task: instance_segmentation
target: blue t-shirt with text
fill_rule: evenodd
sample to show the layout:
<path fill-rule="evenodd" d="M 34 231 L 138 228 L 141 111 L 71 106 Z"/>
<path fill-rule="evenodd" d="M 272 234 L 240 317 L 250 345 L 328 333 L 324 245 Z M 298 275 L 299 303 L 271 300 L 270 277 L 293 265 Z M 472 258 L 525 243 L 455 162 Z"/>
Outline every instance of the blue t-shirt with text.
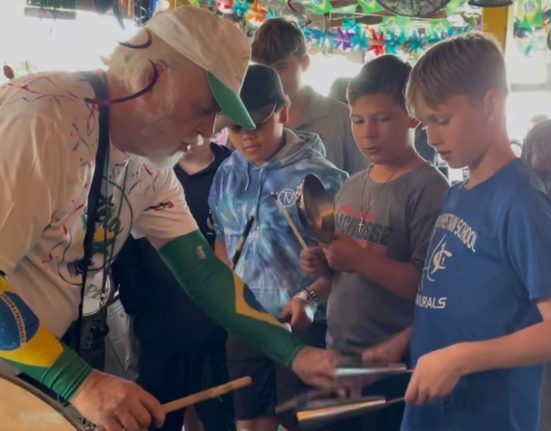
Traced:
<path fill-rule="evenodd" d="M 460 342 L 485 340 L 508 335 L 540 321 L 541 317 L 535 301 L 551 295 L 551 263 L 548 257 L 551 253 L 551 202 L 546 196 L 542 185 L 535 175 L 518 160 L 509 163 L 487 180 L 471 189 L 466 189 L 464 183 L 452 187 L 448 193 L 434 229 L 417 298 L 411 352 L 414 367 L 420 355 Z M 543 371 L 542 365 L 480 372 L 463 377 L 450 395 L 441 400 L 422 406 L 407 405 L 402 430 L 407 431 L 491 431 L 537 431 L 539 426 L 540 402 Z"/>

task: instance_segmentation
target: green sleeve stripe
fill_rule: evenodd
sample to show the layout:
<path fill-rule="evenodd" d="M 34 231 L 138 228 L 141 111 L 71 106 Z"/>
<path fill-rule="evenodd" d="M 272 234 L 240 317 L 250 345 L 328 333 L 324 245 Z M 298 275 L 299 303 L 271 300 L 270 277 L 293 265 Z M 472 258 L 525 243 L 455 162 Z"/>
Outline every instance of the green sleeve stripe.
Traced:
<path fill-rule="evenodd" d="M 50 389 L 64 399 L 70 401 L 76 393 L 79 388 L 91 373 L 92 367 L 88 364 L 73 351 L 68 348 L 67 346 L 63 345 L 64 349 L 63 352 L 53 365 L 47 368 L 27 365 L 5 359 L 21 371 L 39 382 Z"/>

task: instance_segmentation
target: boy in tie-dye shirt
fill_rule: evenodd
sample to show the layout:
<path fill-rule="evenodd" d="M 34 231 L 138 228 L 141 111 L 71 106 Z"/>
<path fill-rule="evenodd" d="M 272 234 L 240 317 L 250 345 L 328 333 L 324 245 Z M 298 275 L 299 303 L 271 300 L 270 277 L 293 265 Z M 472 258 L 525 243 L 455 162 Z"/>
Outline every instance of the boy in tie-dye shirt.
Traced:
<path fill-rule="evenodd" d="M 310 322 L 306 315 L 306 301 L 291 310 L 283 307 L 290 298 L 311 284 L 312 279 L 302 272 L 298 259 L 301 247 L 275 201 L 274 197 L 285 207 L 297 226 L 301 227 L 295 204 L 297 189 L 306 175 L 313 174 L 318 176 L 332 195 L 336 193 L 348 175 L 325 159 L 321 140 L 318 135 L 302 132 L 295 133 L 285 127 L 288 103 L 276 71 L 266 66 L 257 65 L 249 67 L 240 96 L 255 120 L 256 129 L 245 129 L 229 121 L 229 136 L 236 150 L 219 168 L 212 185 L 209 201 L 216 225 L 216 250 L 219 257 L 228 262 L 235 252 L 247 222 L 254 215 L 254 221 L 235 271 L 244 279 L 259 302 L 275 317 L 289 321 L 293 331 L 301 331 L 307 342 L 323 344 L 324 331 L 318 331 L 315 324 L 305 330 Z M 275 364 L 259 351 L 230 336 L 227 348 L 229 374 L 232 379 L 248 375 L 254 379 L 251 386 L 233 395 L 239 429 L 262 430 L 276 428 L 274 413 L 275 401 L 293 393 L 298 384 L 295 377 L 276 368 Z M 303 229 L 303 234 L 308 244 L 316 243 L 311 233 Z"/>

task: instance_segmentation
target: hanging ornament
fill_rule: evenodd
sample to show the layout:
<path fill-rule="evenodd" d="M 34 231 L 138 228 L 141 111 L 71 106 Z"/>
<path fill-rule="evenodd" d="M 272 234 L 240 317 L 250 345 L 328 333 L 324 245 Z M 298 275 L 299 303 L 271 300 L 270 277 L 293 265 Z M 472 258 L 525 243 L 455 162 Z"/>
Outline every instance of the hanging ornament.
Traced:
<path fill-rule="evenodd" d="M 445 32 L 446 30 L 446 20 L 435 19 L 430 21 L 430 31 L 433 33 L 437 34 L 441 34 Z"/>
<path fill-rule="evenodd" d="M 262 6 L 258 0 L 254 0 L 254 1 L 247 14 L 245 18 L 247 22 L 253 25 L 261 25 L 266 19 L 268 12 L 266 8 Z"/>
<path fill-rule="evenodd" d="M 468 13 L 452 16 L 447 19 L 438 19 L 422 22 L 409 17 L 395 16 L 384 16 L 381 24 L 369 25 L 357 22 L 354 16 L 359 11 L 358 4 L 364 13 L 371 13 L 384 10 L 377 0 L 357 0 L 358 3 L 334 8 L 328 0 L 269 0 L 267 4 L 263 0 L 198 0 L 202 2 L 209 1 L 216 1 L 220 7 L 229 9 L 226 5 L 231 5 L 232 12 L 241 11 L 242 6 L 238 3 L 247 1 L 251 3 L 243 18 L 251 32 L 266 20 L 292 14 L 296 17 L 296 21 L 304 35 L 310 48 L 316 48 L 329 53 L 332 49 L 348 52 L 353 50 L 368 51 L 370 57 L 389 53 L 415 60 L 424 49 L 447 38 L 480 28 L 480 14 Z M 314 10 L 323 15 L 324 24 L 317 20 L 314 27 L 308 15 L 307 7 L 311 14 Z M 330 26 L 330 17 L 337 13 L 342 18 L 340 27 L 336 29 Z M 468 0 L 451 0 L 447 10 L 454 11 L 461 5 L 465 5 Z M 544 21 L 551 20 L 551 12 L 545 8 L 542 14 Z M 339 13 L 348 7 L 350 7 L 350 13 Z M 526 1 L 551 1 L 551 0 L 522 0 Z M 331 13 L 323 12 L 331 9 Z"/>
<path fill-rule="evenodd" d="M 249 10 L 251 6 L 251 4 L 246 1 L 239 0 L 233 3 L 233 13 L 239 17 L 244 17 L 247 13 Z"/>
<path fill-rule="evenodd" d="M 384 8 L 375 0 L 358 0 L 358 4 L 359 4 L 363 12 L 369 14 L 369 13 L 380 12 L 384 10 Z"/>
<path fill-rule="evenodd" d="M 521 27 L 528 28 L 540 28 L 543 26 L 542 7 L 542 0 L 518 0 L 516 7 L 516 24 Z"/>
<path fill-rule="evenodd" d="M 334 40 L 335 46 L 340 49 L 345 51 L 350 50 L 352 46 L 352 42 L 351 40 L 354 35 L 354 33 L 350 31 L 346 30 L 341 27 L 337 27 L 336 34 L 333 40 Z"/>
<path fill-rule="evenodd" d="M 357 49 L 362 51 L 368 48 L 368 36 L 362 26 L 358 25 L 356 25 L 354 31 L 354 35 L 351 39 L 351 44 L 352 42 L 353 49 Z"/>
<path fill-rule="evenodd" d="M 451 16 L 461 14 L 462 10 L 464 10 L 465 6 L 465 0 L 451 0 L 444 8 L 445 13 L 446 12 L 447 16 Z"/>
<path fill-rule="evenodd" d="M 310 0 L 310 4 L 313 12 L 319 14 L 323 14 L 330 13 L 333 9 L 333 7 L 329 0 Z"/>
<path fill-rule="evenodd" d="M 342 28 L 346 29 L 347 30 L 352 30 L 356 27 L 356 23 L 355 19 L 346 17 L 343 17 L 341 23 Z"/>
<path fill-rule="evenodd" d="M 423 41 L 418 32 L 416 31 L 412 33 L 412 34 L 409 38 L 406 43 L 406 51 L 417 55 L 418 54 L 420 53 L 423 47 Z"/>
<path fill-rule="evenodd" d="M 369 50 L 373 52 L 377 56 L 381 55 L 385 53 L 385 37 L 384 32 L 377 33 L 375 29 L 371 28 L 369 31 L 370 36 L 369 39 Z"/>
<path fill-rule="evenodd" d="M 270 6 L 269 5 L 268 10 L 266 17 L 266 21 L 267 20 L 279 17 L 279 15 L 275 9 Z"/>
<path fill-rule="evenodd" d="M 402 31 L 398 32 L 400 33 L 388 34 L 385 35 L 385 49 L 386 53 L 396 55 L 394 54 L 398 54 L 399 50 L 402 46 L 407 40 L 406 34 Z"/>
<path fill-rule="evenodd" d="M 214 5 L 215 9 L 222 13 L 227 14 L 233 13 L 233 7 L 234 3 L 233 0 L 216 0 L 215 4 Z"/>
<path fill-rule="evenodd" d="M 316 28 L 307 27 L 303 29 L 303 32 L 306 38 L 309 42 L 311 46 L 315 47 L 319 47 L 323 46 L 324 42 L 325 36 L 324 32 L 317 28 Z"/>

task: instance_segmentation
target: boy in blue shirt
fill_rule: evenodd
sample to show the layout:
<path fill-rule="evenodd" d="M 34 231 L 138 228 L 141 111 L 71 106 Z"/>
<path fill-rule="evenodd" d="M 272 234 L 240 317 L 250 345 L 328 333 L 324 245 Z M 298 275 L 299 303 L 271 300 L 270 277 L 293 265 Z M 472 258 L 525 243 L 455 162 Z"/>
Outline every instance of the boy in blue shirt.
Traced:
<path fill-rule="evenodd" d="M 410 111 L 426 125 L 429 141 L 452 168 L 469 167 L 469 179 L 452 187 L 447 195 L 434 229 L 417 297 L 411 353 L 415 370 L 406 393 L 407 406 L 402 427 L 403 431 L 462 430 L 537 431 L 539 422 L 543 363 L 551 358 L 551 266 L 548 261 L 550 246 L 551 205 L 540 180 L 515 157 L 507 135 L 505 111 L 507 87 L 503 56 L 494 41 L 477 32 L 442 42 L 429 50 L 415 65 L 408 82 L 406 98 Z"/>

